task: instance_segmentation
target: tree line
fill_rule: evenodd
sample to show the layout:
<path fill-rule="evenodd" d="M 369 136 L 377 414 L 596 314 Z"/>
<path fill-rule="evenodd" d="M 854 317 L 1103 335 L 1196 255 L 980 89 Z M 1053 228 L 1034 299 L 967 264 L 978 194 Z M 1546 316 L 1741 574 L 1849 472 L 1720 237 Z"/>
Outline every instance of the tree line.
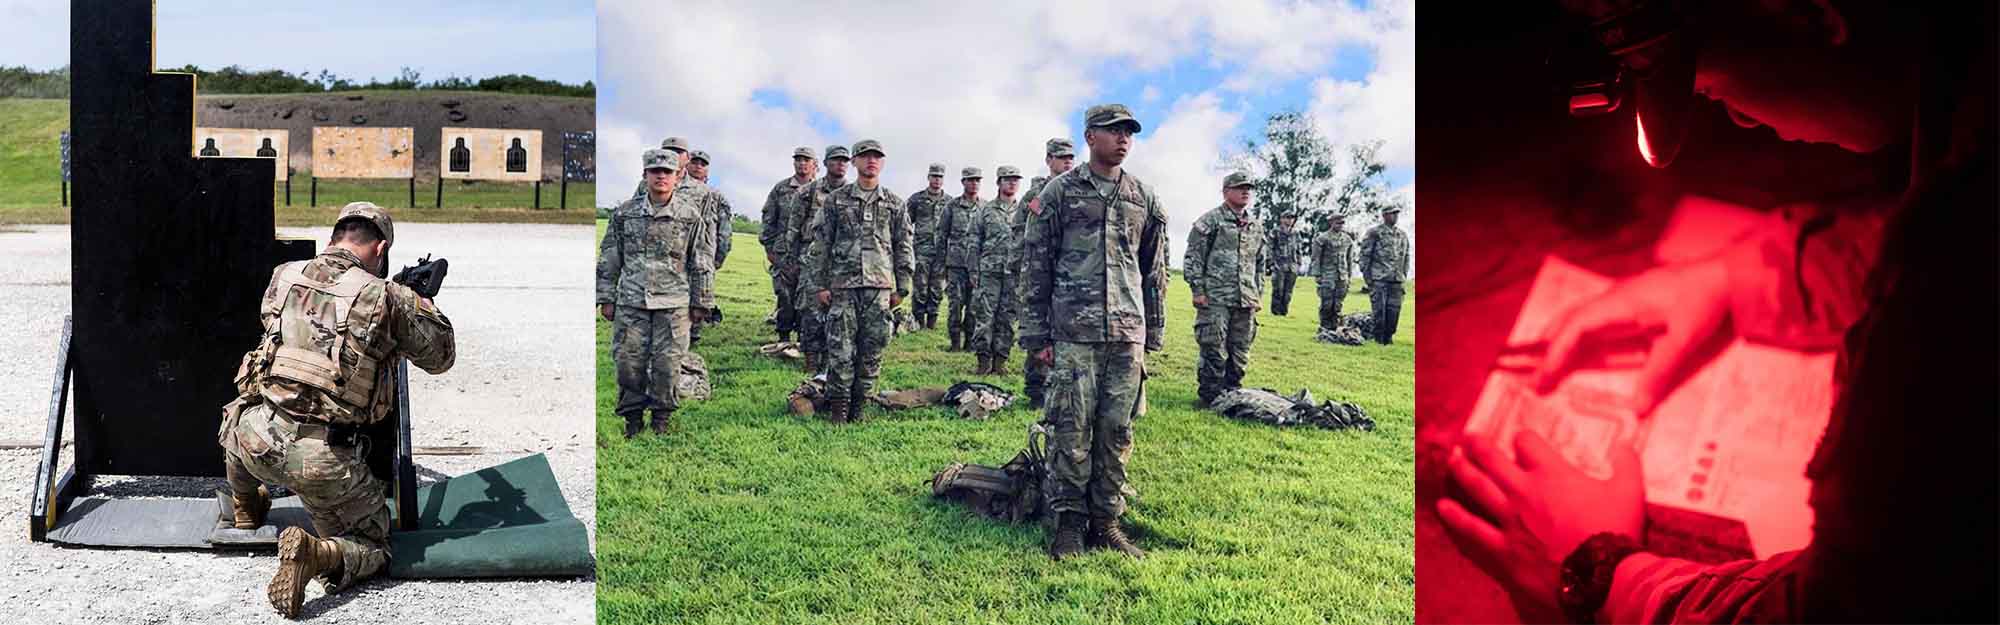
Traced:
<path fill-rule="evenodd" d="M 159 71 L 195 74 L 202 94 L 272 94 L 317 93 L 360 90 L 446 90 L 577 97 L 595 97 L 594 83 L 590 81 L 575 85 L 518 74 L 509 74 L 477 79 L 455 76 L 425 81 L 418 70 L 403 66 L 396 77 L 385 81 L 371 77 L 365 82 L 358 82 L 323 69 L 316 74 L 305 71 L 295 72 L 274 69 L 252 70 L 235 65 L 212 70 L 188 65 Z M 67 99 L 71 80 L 68 66 L 42 71 L 20 66 L 0 67 L 0 97 Z"/>

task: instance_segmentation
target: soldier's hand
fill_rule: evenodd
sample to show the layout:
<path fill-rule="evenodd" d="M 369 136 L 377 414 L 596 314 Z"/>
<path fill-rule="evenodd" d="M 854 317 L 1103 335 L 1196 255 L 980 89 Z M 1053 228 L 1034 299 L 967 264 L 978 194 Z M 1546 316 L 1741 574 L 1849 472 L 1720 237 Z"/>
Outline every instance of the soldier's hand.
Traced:
<path fill-rule="evenodd" d="M 890 295 L 890 307 L 893 309 L 899 306 L 902 301 L 902 294 L 893 292 Z"/>
<path fill-rule="evenodd" d="M 1036 353 L 1035 358 L 1044 366 L 1052 366 L 1053 362 L 1053 352 L 1051 347 L 1044 347 Z"/>
<path fill-rule="evenodd" d="M 607 321 L 611 321 L 613 318 L 614 305 L 610 303 L 599 304 L 599 311 L 602 318 Z"/>
<path fill-rule="evenodd" d="M 1534 375 L 1538 391 L 1549 392 L 1569 374 L 1583 366 L 1608 345 L 1649 337 L 1651 342 L 1630 407 L 1641 416 L 1647 415 L 1671 388 L 1683 366 L 1701 351 L 1696 348 L 1722 329 L 1727 318 L 1729 269 L 1719 259 L 1656 268 L 1624 281 L 1597 298 L 1580 303 L 1557 316 L 1539 338 L 1548 341 L 1544 356 Z"/>
<path fill-rule="evenodd" d="M 778 264 L 778 258 L 774 253 L 770 252 L 766 252 L 767 265 L 774 265 Z"/>
<path fill-rule="evenodd" d="M 1208 298 L 1204 295 L 1196 294 L 1193 299 L 1193 305 L 1196 307 L 1205 307 L 1208 303 Z"/>
<path fill-rule="evenodd" d="M 707 315 L 707 309 L 699 307 L 693 307 L 689 309 L 689 317 L 692 324 L 699 324 L 703 322 Z"/>
<path fill-rule="evenodd" d="M 831 295 L 830 290 L 822 289 L 816 292 L 816 298 L 821 308 L 826 308 L 830 307 L 831 299 Z"/>

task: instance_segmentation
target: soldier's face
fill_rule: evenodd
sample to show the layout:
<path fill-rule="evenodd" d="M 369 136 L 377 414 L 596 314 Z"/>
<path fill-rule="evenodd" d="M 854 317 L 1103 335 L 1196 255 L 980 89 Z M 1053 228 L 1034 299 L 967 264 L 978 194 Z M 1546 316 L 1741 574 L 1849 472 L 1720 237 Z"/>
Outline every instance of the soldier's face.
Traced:
<path fill-rule="evenodd" d="M 664 168 L 652 168 L 646 170 L 645 177 L 649 192 L 656 194 L 663 194 L 670 190 L 672 185 L 672 171 Z"/>
<path fill-rule="evenodd" d="M 688 165 L 690 158 L 690 154 L 687 152 L 682 150 L 669 148 L 669 151 L 676 155 L 679 160 L 679 165 L 684 168 Z"/>
<path fill-rule="evenodd" d="M 816 166 L 815 159 L 805 157 L 795 156 L 793 159 L 795 174 L 796 177 L 806 177 L 812 175 Z"/>
<path fill-rule="evenodd" d="M 884 158 L 881 154 L 870 152 L 859 156 L 854 159 L 859 171 L 858 176 L 863 179 L 874 179 L 879 175 Z"/>
<path fill-rule="evenodd" d="M 942 190 L 941 189 L 943 179 L 943 175 L 930 175 L 928 178 L 928 189 L 934 192 Z"/>
<path fill-rule="evenodd" d="M 1254 193 L 1251 187 L 1233 187 L 1229 188 L 1225 188 L 1223 193 L 1225 202 L 1232 207 L 1240 210 L 1248 206 L 1252 200 Z"/>
<path fill-rule="evenodd" d="M 1086 141 L 1090 149 L 1092 159 L 1112 166 L 1120 166 L 1129 152 L 1133 134 L 1127 124 L 1107 127 L 1092 127 L 1086 134 Z"/>
<path fill-rule="evenodd" d="M 977 196 L 980 187 L 981 179 L 977 178 L 962 179 L 963 188 L 965 196 Z"/>
<path fill-rule="evenodd" d="M 696 160 L 688 163 L 688 169 L 689 175 L 697 179 L 706 180 L 708 165 L 704 162 Z"/>
<path fill-rule="evenodd" d="M 1059 174 L 1073 167 L 1074 155 L 1069 156 L 1063 156 L 1049 157 L 1045 159 L 1051 175 Z"/>
<path fill-rule="evenodd" d="M 999 184 L 999 194 L 1011 197 L 1016 193 L 1019 185 L 1019 178 L 1014 177 L 1000 179 Z"/>
<path fill-rule="evenodd" d="M 836 158 L 826 162 L 828 175 L 832 177 L 844 177 L 848 169 L 849 159 L 843 158 Z"/>
<path fill-rule="evenodd" d="M 1280 225 L 1281 228 L 1288 231 L 1294 229 L 1296 221 L 1294 218 L 1288 216 L 1280 219 Z"/>

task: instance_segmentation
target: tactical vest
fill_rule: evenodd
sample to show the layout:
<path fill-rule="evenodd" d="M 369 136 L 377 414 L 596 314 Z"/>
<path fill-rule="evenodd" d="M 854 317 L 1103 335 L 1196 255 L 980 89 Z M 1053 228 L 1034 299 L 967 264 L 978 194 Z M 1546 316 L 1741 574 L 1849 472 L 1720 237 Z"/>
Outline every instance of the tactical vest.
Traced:
<path fill-rule="evenodd" d="M 310 260 L 286 264 L 280 272 L 273 290 L 277 300 L 265 302 L 265 313 L 276 313 L 275 327 L 267 328 L 267 344 L 272 346 L 264 373 L 264 378 L 290 381 L 320 391 L 350 408 L 355 414 L 371 422 L 381 417 L 374 394 L 384 372 L 381 367 L 394 341 L 377 339 L 379 332 L 385 332 L 384 299 L 362 297 L 376 277 L 359 267 L 350 268 L 332 282 L 314 280 L 303 271 Z"/>

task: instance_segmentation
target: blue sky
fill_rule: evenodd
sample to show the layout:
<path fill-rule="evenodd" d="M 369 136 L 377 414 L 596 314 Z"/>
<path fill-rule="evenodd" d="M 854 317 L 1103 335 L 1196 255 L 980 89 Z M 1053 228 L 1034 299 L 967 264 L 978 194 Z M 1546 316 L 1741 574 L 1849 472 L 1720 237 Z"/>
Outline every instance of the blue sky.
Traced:
<path fill-rule="evenodd" d="M 186 0 L 162 0 L 156 5 L 159 67 L 198 66 L 215 69 L 229 65 L 317 74 L 322 68 L 354 81 L 395 78 L 402 67 L 417 69 L 426 80 L 452 75 L 479 78 L 515 72 L 574 84 L 594 79 L 595 41 L 594 3 L 588 0 L 450 0 L 446 1 L 344 0 L 337 2 Z M 0 41 L 9 42 L 0 52 L 0 64 L 48 70 L 68 63 L 69 2 L 57 0 L 0 0 Z"/>

